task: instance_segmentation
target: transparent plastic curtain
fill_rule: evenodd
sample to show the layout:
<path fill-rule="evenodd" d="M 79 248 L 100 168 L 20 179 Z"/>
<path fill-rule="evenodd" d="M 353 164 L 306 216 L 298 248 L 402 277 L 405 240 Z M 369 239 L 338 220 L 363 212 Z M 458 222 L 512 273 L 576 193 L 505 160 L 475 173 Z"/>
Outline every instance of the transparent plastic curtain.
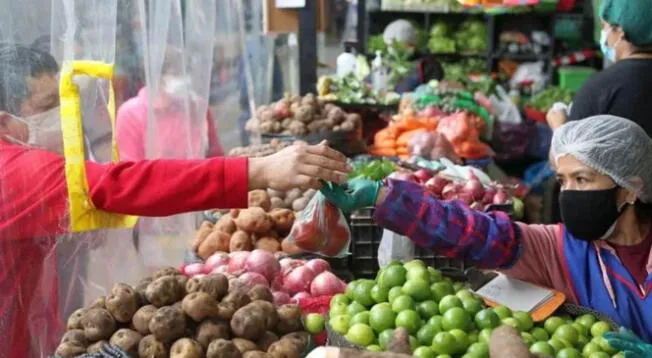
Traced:
<path fill-rule="evenodd" d="M 213 115 L 209 113 L 210 83 L 214 60 L 216 20 L 219 13 L 217 0 L 195 0 L 182 3 L 178 0 L 139 0 L 139 14 L 143 32 L 145 80 L 145 87 L 138 95 L 138 99 L 146 109 L 146 124 L 144 128 L 144 157 L 148 159 L 164 158 L 197 159 L 220 154 L 219 144 L 208 138 L 212 132 L 208 127 L 216 125 Z M 191 213 L 165 218 L 141 218 L 137 229 L 138 247 L 142 259 L 146 266 L 152 269 L 165 265 L 177 265 L 182 262 L 198 220 L 201 213 Z M 125 116 L 124 120 L 139 120 L 133 116 Z"/>

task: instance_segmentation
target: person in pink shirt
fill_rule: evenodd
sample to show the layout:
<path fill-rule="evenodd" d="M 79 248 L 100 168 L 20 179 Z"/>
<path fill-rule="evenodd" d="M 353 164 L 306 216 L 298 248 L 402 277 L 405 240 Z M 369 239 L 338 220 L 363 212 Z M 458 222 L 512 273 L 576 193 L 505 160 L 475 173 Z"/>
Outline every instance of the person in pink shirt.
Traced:
<path fill-rule="evenodd" d="M 189 119 L 189 114 L 193 105 L 185 102 L 187 97 L 189 101 L 202 101 L 189 92 L 190 80 L 187 76 L 163 75 L 161 82 L 161 88 L 152 100 L 153 117 L 155 122 L 155 127 L 153 142 L 148 142 L 148 126 L 154 124 L 149 118 L 149 91 L 147 87 L 142 88 L 136 96 L 123 103 L 118 110 L 116 124 L 116 135 L 121 161 L 135 161 L 149 159 L 147 147 L 152 145 L 156 147 L 154 151 L 156 157 L 184 159 L 202 157 L 210 158 L 224 155 L 223 149 L 219 141 L 215 127 L 215 121 L 209 109 L 206 110 L 207 140 L 208 147 L 204 153 L 200 153 L 202 144 L 202 128 Z"/>

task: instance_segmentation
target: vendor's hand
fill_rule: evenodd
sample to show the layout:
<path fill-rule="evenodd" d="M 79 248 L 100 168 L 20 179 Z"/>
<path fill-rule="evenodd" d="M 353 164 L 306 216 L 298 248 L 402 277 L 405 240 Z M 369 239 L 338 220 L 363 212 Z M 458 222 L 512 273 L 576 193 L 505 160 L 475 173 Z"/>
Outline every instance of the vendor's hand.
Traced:
<path fill-rule="evenodd" d="M 562 109 L 552 109 L 547 112 L 546 116 L 546 120 L 549 126 L 554 130 L 560 127 L 567 122 L 568 118 L 566 111 Z"/>
<path fill-rule="evenodd" d="M 295 188 L 306 189 L 320 189 L 322 180 L 338 183 L 345 183 L 346 175 L 350 170 L 347 164 L 345 156 L 337 151 L 329 147 L 325 141 L 317 145 L 295 144 L 269 156 L 258 158 L 250 158 L 249 163 L 249 189 L 264 189 L 268 188 L 283 191 Z"/>
<path fill-rule="evenodd" d="M 630 331 L 622 327 L 621 327 L 618 332 L 608 332 L 603 336 L 612 347 L 624 353 L 626 358 L 637 358 L 652 357 L 652 344 L 647 344 Z"/>
<path fill-rule="evenodd" d="M 320 190 L 327 200 L 344 212 L 349 212 L 362 208 L 374 206 L 380 189 L 383 183 L 364 179 L 354 179 L 343 185 L 332 183 L 326 183 Z"/>

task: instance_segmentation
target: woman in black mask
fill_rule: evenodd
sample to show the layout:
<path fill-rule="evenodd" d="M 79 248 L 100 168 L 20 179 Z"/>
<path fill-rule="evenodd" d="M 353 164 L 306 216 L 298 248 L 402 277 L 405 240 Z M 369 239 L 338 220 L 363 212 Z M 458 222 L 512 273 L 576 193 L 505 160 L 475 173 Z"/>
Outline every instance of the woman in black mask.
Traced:
<path fill-rule="evenodd" d="M 619 117 L 604 115 L 567 123 L 553 133 L 550 157 L 561 187 L 560 199 L 563 224 L 554 225 L 530 225 L 511 221 L 507 215 L 499 212 L 487 213 L 473 210 L 460 201 L 441 201 L 425 192 L 421 186 L 403 181 L 376 182 L 354 178 L 345 185 L 332 184 L 321 188 L 322 193 L 335 205 L 345 211 L 376 205 L 374 219 L 381 226 L 411 239 L 418 245 L 455 259 L 472 260 L 478 268 L 500 270 L 509 276 L 563 292 L 569 301 L 601 312 L 622 326 L 632 330 L 648 342 L 652 342 L 652 213 L 647 203 L 652 202 L 652 141 L 641 127 L 632 121 Z M 608 337 L 615 348 L 635 350 L 652 357 L 652 347 L 630 337 L 630 335 Z"/>

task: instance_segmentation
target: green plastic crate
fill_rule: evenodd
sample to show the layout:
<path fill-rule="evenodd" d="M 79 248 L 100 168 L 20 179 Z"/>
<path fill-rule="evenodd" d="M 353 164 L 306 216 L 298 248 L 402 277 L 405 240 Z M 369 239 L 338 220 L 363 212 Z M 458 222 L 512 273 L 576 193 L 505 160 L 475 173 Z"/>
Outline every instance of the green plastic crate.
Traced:
<path fill-rule="evenodd" d="M 583 67 L 567 66 L 559 69 L 559 83 L 561 88 L 568 89 L 572 91 L 577 91 L 596 71 L 595 69 L 588 67 Z"/>

